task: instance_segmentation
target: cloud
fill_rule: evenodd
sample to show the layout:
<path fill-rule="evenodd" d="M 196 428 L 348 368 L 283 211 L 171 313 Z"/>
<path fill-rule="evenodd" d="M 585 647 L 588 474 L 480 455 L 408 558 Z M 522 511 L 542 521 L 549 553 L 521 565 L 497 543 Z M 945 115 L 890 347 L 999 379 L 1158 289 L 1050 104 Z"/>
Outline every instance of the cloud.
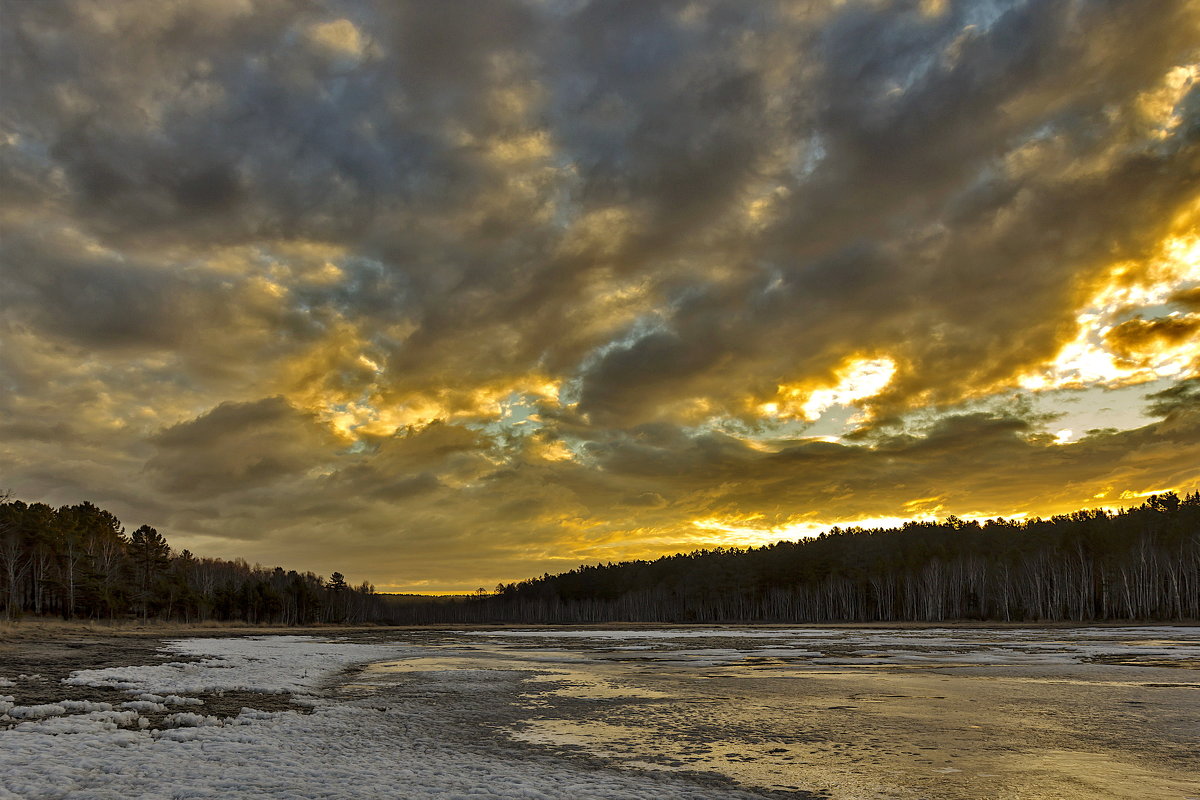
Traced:
<path fill-rule="evenodd" d="M 151 438 L 158 452 L 147 462 L 147 471 L 158 476 L 165 490 L 176 495 L 203 497 L 215 502 L 224 494 L 263 487 L 319 467 L 330 456 L 329 449 L 337 441 L 313 416 L 292 408 L 282 396 L 245 403 L 225 402 L 195 419 L 172 426 Z"/>
<path fill-rule="evenodd" d="M 1200 378 L 1180 382 L 1168 389 L 1148 395 L 1147 399 L 1153 401 L 1149 408 L 1151 414 L 1170 419 L 1181 416 L 1194 415 L 1200 408 Z"/>
<path fill-rule="evenodd" d="M 1042 513 L 1198 479 L 1176 453 L 1192 454 L 1184 391 L 1157 386 L 1149 407 L 1172 412 L 1152 423 L 1125 407 L 1116 429 L 1058 443 L 1045 418 L 1002 402 L 1013 392 L 1087 391 L 1195 377 L 1200 83 L 1200 3 L 1174 0 L 1142 5 L 1075 0 L 981 3 L 493 2 L 486 9 L 423 3 L 129 2 L 6 3 L 0 38 L 0 169 L 4 288 L 0 296 L 0 454 L 13 489 L 63 502 L 109 499 L 120 513 L 141 515 L 200 550 L 315 568 L 341 553 L 378 584 L 490 585 L 565 563 L 689 547 L 723 531 L 787 532 L 790 526 L 931 512 Z"/>
<path fill-rule="evenodd" d="M 1162 350 L 1173 349 L 1200 337 L 1200 315 L 1190 315 L 1182 317 L 1169 317 L 1147 320 L 1137 317 L 1122 323 L 1111 329 L 1104 335 L 1111 349 L 1123 359 L 1136 363 L 1139 359 L 1139 354 L 1148 351 L 1151 355 Z"/>
<path fill-rule="evenodd" d="M 1173 293 L 1170 298 L 1170 302 L 1183 306 L 1190 309 L 1200 309 L 1200 286 L 1195 288 L 1183 289 Z"/>

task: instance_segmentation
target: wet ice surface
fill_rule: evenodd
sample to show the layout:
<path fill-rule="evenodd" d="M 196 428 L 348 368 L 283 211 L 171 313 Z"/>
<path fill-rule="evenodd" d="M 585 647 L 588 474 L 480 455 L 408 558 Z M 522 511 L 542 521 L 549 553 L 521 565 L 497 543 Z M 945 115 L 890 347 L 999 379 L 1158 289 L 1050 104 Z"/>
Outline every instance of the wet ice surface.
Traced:
<path fill-rule="evenodd" d="M 120 707 L 76 701 L 24 709 L 0 695 L 0 711 L 15 718 L 12 729 L 0 731 L 0 798 L 237 797 L 743 798 L 786 795 L 838 798 L 1200 798 L 1200 627 L 946 630 L 691 628 L 620 630 L 548 629 L 389 633 L 365 637 L 266 637 L 183 640 L 169 644 L 180 662 L 74 673 L 71 685 L 127 692 L 130 701 Z M 220 692 L 288 693 L 297 710 L 214 716 L 192 697 Z M 0 694 L 19 692 L 21 678 L 0 667 Z M 163 706 L 153 730 L 145 726 L 142 705 Z"/>
<path fill-rule="evenodd" d="M 563 676 L 567 688 L 580 679 L 659 693 L 671 699 L 600 703 L 534 695 L 529 701 L 542 712 L 512 729 L 515 737 L 557 748 L 569 744 L 641 767 L 714 770 L 753 786 L 783 790 L 799 788 L 839 798 L 909 797 L 949 798 L 1198 797 L 1200 787 L 1200 629 L 1180 627 L 1061 630 L 850 630 L 690 629 L 639 631 L 497 631 L 469 633 L 508 655 L 554 664 L 581 657 Z"/>

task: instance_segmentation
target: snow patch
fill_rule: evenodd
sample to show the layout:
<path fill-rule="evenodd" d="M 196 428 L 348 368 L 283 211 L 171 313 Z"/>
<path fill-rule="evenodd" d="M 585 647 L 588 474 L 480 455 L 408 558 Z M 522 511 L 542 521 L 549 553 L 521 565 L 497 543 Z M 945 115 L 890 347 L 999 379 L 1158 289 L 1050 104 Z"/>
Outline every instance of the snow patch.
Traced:
<path fill-rule="evenodd" d="M 137 700 L 135 701 L 128 701 L 121 704 L 122 708 L 130 709 L 134 711 L 146 713 L 160 713 L 168 711 L 166 706 L 161 703 L 152 702 L 143 700 Z"/>
<path fill-rule="evenodd" d="M 117 731 L 119 728 L 139 724 L 142 718 L 135 712 L 100 711 L 86 714 L 60 717 L 33 722 L 23 722 L 13 728 L 14 732 L 20 734 L 34 734 L 46 736 L 110 733 Z"/>
<path fill-rule="evenodd" d="M 338 671 L 355 664 L 429 655 L 429 649 L 410 645 L 370 645 L 296 637 L 271 637 L 259 639 L 202 639 L 171 643 L 172 650 L 200 661 L 82 671 L 68 679 L 72 685 L 126 689 L 163 698 L 162 703 L 138 699 L 127 703 L 166 706 L 172 694 L 232 691 L 297 692 L 296 705 L 312 707 L 313 713 L 244 709 L 236 718 L 221 720 L 187 711 L 169 714 L 165 730 L 145 731 L 148 721 L 131 709 L 25 722 L 0 734 L 0 798 L 15 796 L 24 800 L 105 799 L 144 797 L 358 800 L 367 796 L 393 800 L 482 797 L 496 800 L 680 800 L 704 796 L 708 800 L 749 800 L 758 794 L 710 787 L 699 791 L 696 783 L 662 774 L 603 769 L 540 757 L 535 760 L 498 743 L 464 745 L 446 736 L 448 722 L 439 703 L 405 701 L 388 708 L 357 706 L 342 698 L 317 699 L 316 694 Z M 511 689 L 491 670 L 445 670 L 431 677 L 437 692 L 482 709 L 512 701 Z"/>
<path fill-rule="evenodd" d="M 116 689 L 138 694 L 175 695 L 237 691 L 268 693 L 306 693 L 316 688 L 331 675 L 351 665 L 390 658 L 399 658 L 414 652 L 414 647 L 354 644 L 341 641 L 319 640 L 303 636 L 262 636 L 225 639 L 192 639 L 167 642 L 164 649 L 200 660 L 131 667 L 118 667 L 74 672 L 65 682 L 72 685 Z"/>
<path fill-rule="evenodd" d="M 173 714 L 164 718 L 163 723 L 166 728 L 199 727 L 210 726 L 220 726 L 225 723 L 218 717 L 209 715 L 203 715 L 192 712 L 182 712 Z"/>
<path fill-rule="evenodd" d="M 67 714 L 67 710 L 62 704 L 39 704 L 41 705 L 23 706 L 14 706 L 7 710 L 8 715 L 14 719 L 25 719 L 30 720 L 63 715 Z"/>
<path fill-rule="evenodd" d="M 109 712 L 114 710 L 112 704 L 104 702 L 97 702 L 82 700 L 65 700 L 58 703 L 70 713 L 103 712 Z"/>

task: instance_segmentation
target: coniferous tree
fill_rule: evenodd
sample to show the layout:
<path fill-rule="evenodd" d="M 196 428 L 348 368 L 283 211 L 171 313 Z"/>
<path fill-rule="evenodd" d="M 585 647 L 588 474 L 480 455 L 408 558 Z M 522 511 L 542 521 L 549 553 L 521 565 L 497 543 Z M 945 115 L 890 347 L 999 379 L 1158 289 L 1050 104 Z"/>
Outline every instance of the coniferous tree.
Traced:
<path fill-rule="evenodd" d="M 130 536 L 130 555 L 137 582 L 139 602 L 143 621 L 147 620 L 152 602 L 160 590 L 159 580 L 169 562 L 170 549 L 164 537 L 153 527 L 143 524 Z"/>
<path fill-rule="evenodd" d="M 366 583 L 352 587 L 339 572 L 327 582 L 317 575 L 171 552 L 164 538 L 148 525 L 127 538 L 117 517 L 87 502 L 55 509 L 42 503 L 0 502 L 0 604 L 5 619 L 28 614 L 88 615 L 92 618 L 216 619 L 291 624 L 380 620 L 399 622 L 514 622 L 589 623 L 615 621 L 711 622 L 761 621 L 783 623 L 970 619 L 1011 621 L 1200 620 L 1200 492 L 1181 497 L 1169 492 L 1151 496 L 1142 506 L 1113 513 L 1100 510 L 1081 511 L 1048 519 L 914 522 L 890 530 L 834 529 L 811 539 L 747 549 L 717 547 L 648 561 L 586 565 L 565 573 L 500 585 L 465 598 L 392 603 Z"/>
<path fill-rule="evenodd" d="M 834 528 L 816 538 L 747 549 L 719 548 L 643 561 L 587 566 L 569 572 L 497 587 L 497 592 L 452 603 L 428 602 L 399 609 L 402 621 L 591 623 L 617 621 L 706 622 L 758 621 L 786 623 L 888 621 L 938 622 L 950 619 L 1049 621 L 1146 620 L 1194 620 L 1200 617 L 1200 492 L 1181 497 L 1169 492 L 1151 496 L 1142 506 L 1113 513 L 1097 509 L 1020 522 L 998 519 L 977 522 L 952 517 L 942 522 L 910 522 L 897 529 Z"/>

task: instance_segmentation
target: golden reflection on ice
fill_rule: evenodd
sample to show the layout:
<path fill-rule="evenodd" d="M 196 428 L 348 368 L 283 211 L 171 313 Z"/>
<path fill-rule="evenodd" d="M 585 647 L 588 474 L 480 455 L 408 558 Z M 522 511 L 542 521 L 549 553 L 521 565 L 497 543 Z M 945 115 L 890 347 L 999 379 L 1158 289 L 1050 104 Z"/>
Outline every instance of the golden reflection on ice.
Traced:
<path fill-rule="evenodd" d="M 520 691 L 527 715 L 506 729 L 514 741 L 564 754 L 582 751 L 624 769 L 716 774 L 750 787 L 789 792 L 816 792 L 834 799 L 1020 797 L 1030 800 L 1200 796 L 1200 787 L 1186 761 L 1200 767 L 1196 748 L 1175 752 L 1190 737 L 1185 720 L 1195 720 L 1200 685 L 1187 665 L 1200 651 L 1200 629 L 1176 627 L 1155 635 L 1152 629 L 1065 630 L 680 628 L 660 630 L 497 630 L 469 634 L 487 648 L 469 663 L 531 670 Z"/>

